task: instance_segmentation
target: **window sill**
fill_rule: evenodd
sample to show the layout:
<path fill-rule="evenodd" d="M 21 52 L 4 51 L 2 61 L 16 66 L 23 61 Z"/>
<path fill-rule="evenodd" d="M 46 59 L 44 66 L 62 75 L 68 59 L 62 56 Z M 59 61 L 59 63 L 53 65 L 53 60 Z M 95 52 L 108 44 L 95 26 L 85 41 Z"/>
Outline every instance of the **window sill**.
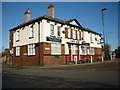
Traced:
<path fill-rule="evenodd" d="M 50 54 L 53 55 L 58 56 L 62 54 Z"/>
<path fill-rule="evenodd" d="M 56 37 L 61 39 L 63 37 L 60 36 L 58 36 Z"/>
<path fill-rule="evenodd" d="M 51 37 L 55 37 L 57 36 L 51 35 L 49 36 Z"/>
<path fill-rule="evenodd" d="M 35 55 L 27 55 L 30 56 L 37 56 Z"/>
<path fill-rule="evenodd" d="M 29 39 L 32 39 L 34 37 L 29 37 Z"/>
<path fill-rule="evenodd" d="M 20 57 L 20 55 L 18 56 L 14 56 L 16 57 Z"/>
<path fill-rule="evenodd" d="M 16 40 L 16 42 L 19 42 L 21 40 Z"/>

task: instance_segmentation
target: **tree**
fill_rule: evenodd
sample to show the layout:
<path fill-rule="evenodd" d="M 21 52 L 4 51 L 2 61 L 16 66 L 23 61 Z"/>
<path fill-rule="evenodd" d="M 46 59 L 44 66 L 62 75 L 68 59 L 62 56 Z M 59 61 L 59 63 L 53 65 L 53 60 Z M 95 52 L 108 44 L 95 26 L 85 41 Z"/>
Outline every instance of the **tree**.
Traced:
<path fill-rule="evenodd" d="M 2 57 L 7 56 L 7 57 L 11 55 L 10 54 L 9 49 L 5 49 L 2 53 Z"/>
<path fill-rule="evenodd" d="M 116 57 L 119 58 L 120 58 L 120 45 L 116 50 L 115 48 Z"/>
<path fill-rule="evenodd" d="M 108 55 L 110 52 L 110 46 L 107 42 L 104 47 L 104 53 Z"/>

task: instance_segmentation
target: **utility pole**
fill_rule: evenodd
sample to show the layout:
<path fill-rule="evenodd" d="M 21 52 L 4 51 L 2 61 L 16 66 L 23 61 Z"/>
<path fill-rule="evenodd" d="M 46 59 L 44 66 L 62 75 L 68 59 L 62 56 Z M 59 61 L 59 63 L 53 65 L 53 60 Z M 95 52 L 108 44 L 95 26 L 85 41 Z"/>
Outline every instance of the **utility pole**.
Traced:
<path fill-rule="evenodd" d="M 105 9 L 107 8 L 103 8 L 101 9 L 102 13 L 102 21 L 103 29 L 103 33 L 104 43 L 104 47 L 105 45 L 105 38 L 104 25 L 104 18 L 103 11 L 107 10 Z"/>

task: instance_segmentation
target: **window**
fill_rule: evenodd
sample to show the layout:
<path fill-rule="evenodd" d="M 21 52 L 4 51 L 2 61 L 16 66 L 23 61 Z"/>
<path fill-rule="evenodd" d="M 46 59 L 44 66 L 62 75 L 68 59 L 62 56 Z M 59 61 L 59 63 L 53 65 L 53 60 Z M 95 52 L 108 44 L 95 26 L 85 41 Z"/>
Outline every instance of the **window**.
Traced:
<path fill-rule="evenodd" d="M 94 48 L 90 48 L 89 53 L 91 54 L 89 55 L 94 55 Z"/>
<path fill-rule="evenodd" d="M 92 42 L 92 33 L 90 33 L 90 42 Z"/>
<path fill-rule="evenodd" d="M 34 31 L 33 27 L 31 28 L 30 29 L 29 39 L 34 37 Z"/>
<path fill-rule="evenodd" d="M 77 33 L 78 37 L 77 35 L 78 41 L 80 39 L 80 35 L 78 34 L 80 34 L 78 30 Z"/>
<path fill-rule="evenodd" d="M 84 40 L 84 31 L 82 31 L 82 40 Z"/>
<path fill-rule="evenodd" d="M 58 36 L 61 36 L 61 28 L 62 27 L 58 26 Z"/>
<path fill-rule="evenodd" d="M 20 56 L 20 47 L 16 47 L 16 56 Z"/>
<path fill-rule="evenodd" d="M 35 55 L 35 44 L 31 44 L 29 45 L 28 46 L 28 55 Z"/>
<path fill-rule="evenodd" d="M 74 29 L 73 32 L 73 39 L 76 39 L 76 33 Z"/>
<path fill-rule="evenodd" d="M 51 32 L 51 35 L 54 35 L 54 25 L 51 24 L 50 28 Z"/>
<path fill-rule="evenodd" d="M 72 55 L 78 54 L 77 53 L 77 46 L 73 45 L 72 46 Z"/>
<path fill-rule="evenodd" d="M 100 39 L 97 39 L 97 43 L 100 44 Z"/>
<path fill-rule="evenodd" d="M 17 43 L 20 39 L 20 31 L 17 31 L 16 34 L 16 41 Z"/>
<path fill-rule="evenodd" d="M 85 55 L 86 53 L 86 48 L 85 47 L 81 47 L 82 53 L 82 55 Z"/>
<path fill-rule="evenodd" d="M 70 36 L 71 32 L 70 34 L 70 29 L 68 29 L 68 38 L 70 38 L 71 34 Z"/>
<path fill-rule="evenodd" d="M 58 55 L 62 54 L 61 53 L 61 44 L 51 44 L 51 54 Z"/>

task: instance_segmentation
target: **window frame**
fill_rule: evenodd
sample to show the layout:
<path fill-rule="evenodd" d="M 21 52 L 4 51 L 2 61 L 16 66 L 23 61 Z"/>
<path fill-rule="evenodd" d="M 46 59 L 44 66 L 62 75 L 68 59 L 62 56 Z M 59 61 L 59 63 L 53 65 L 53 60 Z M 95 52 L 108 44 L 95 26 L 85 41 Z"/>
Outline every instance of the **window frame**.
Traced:
<path fill-rule="evenodd" d="M 82 55 L 86 55 L 86 47 L 81 47 Z M 84 54 L 83 52 L 84 50 Z"/>
<path fill-rule="evenodd" d="M 91 34 L 90 32 L 90 42 L 93 42 L 92 32 Z"/>
<path fill-rule="evenodd" d="M 34 38 L 34 28 L 33 27 L 35 26 L 30 27 L 30 28 L 29 32 L 30 30 L 29 35 L 29 39 Z"/>
<path fill-rule="evenodd" d="M 51 46 L 51 54 L 54 55 L 61 55 L 61 44 L 57 43 L 52 43 Z"/>
<path fill-rule="evenodd" d="M 16 31 L 16 42 L 20 41 L 20 31 Z"/>
<path fill-rule="evenodd" d="M 82 31 L 82 40 L 86 39 L 85 38 L 85 31 Z"/>
<path fill-rule="evenodd" d="M 94 55 L 94 48 L 92 46 L 89 50 L 90 55 Z"/>
<path fill-rule="evenodd" d="M 29 44 L 28 47 L 28 53 L 29 57 L 31 55 L 36 55 L 35 50 L 36 52 L 35 44 Z"/>
<path fill-rule="evenodd" d="M 50 24 L 50 35 L 54 36 L 54 25 L 52 24 Z"/>
<path fill-rule="evenodd" d="M 57 26 L 57 33 L 58 37 L 61 37 L 61 27 L 59 26 Z"/>
<path fill-rule="evenodd" d="M 18 45 L 16 48 L 16 56 L 20 56 L 20 47 Z"/>

